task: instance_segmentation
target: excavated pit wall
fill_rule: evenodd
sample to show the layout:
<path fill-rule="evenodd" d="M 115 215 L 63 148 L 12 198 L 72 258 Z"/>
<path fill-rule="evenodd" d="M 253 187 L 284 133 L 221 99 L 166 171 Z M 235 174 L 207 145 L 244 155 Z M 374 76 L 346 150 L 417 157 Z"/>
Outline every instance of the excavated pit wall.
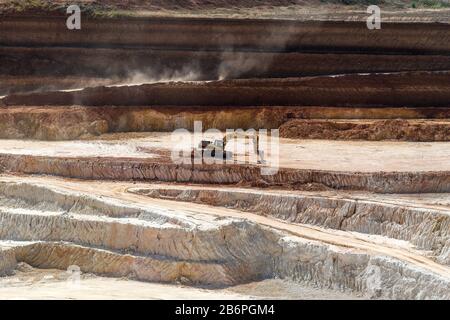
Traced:
<path fill-rule="evenodd" d="M 413 72 L 411 73 L 381 74 L 367 74 L 279 79 L 228 80 L 207 82 L 175 82 L 118 87 L 99 87 L 67 92 L 50 92 L 10 95 L 0 100 L 4 106 L 68 106 L 76 105 L 93 106 L 135 106 L 140 105 L 165 106 L 294 106 L 391 107 L 450 107 L 450 89 L 447 84 L 450 80 L 450 72 Z"/>
<path fill-rule="evenodd" d="M 341 140 L 360 140 L 373 141 L 386 140 L 409 141 L 450 141 L 450 121 L 408 120 L 403 119 L 370 121 L 363 119 L 359 121 L 325 120 L 297 120 L 290 120 L 280 126 L 279 131 L 280 137 L 295 139 L 318 139 Z"/>
<path fill-rule="evenodd" d="M 270 233 L 261 232 L 258 225 L 230 219 L 221 223 L 200 225 L 193 220 L 180 218 L 162 209 L 141 208 L 124 203 L 117 203 L 81 194 L 72 194 L 32 185 L 2 183 L 0 187 L 1 192 L 0 203 L 0 238 L 19 241 L 36 241 L 55 242 L 62 241 L 76 244 L 85 248 L 102 248 L 112 251 L 111 255 L 117 256 L 124 269 L 120 271 L 120 266 L 110 273 L 117 276 L 119 271 L 127 275 L 130 266 L 126 267 L 127 253 L 134 255 L 157 265 L 153 267 L 155 275 L 159 269 L 163 274 L 166 267 L 180 266 L 185 262 L 194 266 L 199 270 L 192 270 L 191 280 L 196 283 L 225 284 L 239 283 L 254 280 L 271 274 L 271 264 L 265 263 L 276 250 L 273 237 Z M 40 268 L 46 263 L 39 254 L 25 259 L 41 259 Z M 100 267 L 93 264 L 92 268 L 108 268 L 108 264 L 98 260 Z M 168 282 L 176 279 L 165 279 L 152 278 L 147 280 Z"/>
<path fill-rule="evenodd" d="M 240 19 L 150 18 L 98 18 L 84 17 L 82 29 L 75 32 L 66 28 L 66 16 L 22 16 L 3 15 L 0 21 L 0 45 L 17 46 L 54 46 L 115 47 L 151 47 L 176 49 L 217 50 L 244 49 L 250 51 L 268 50 L 273 51 L 289 51 L 310 50 L 374 52 L 409 53 L 435 53 L 446 54 L 450 53 L 450 36 L 447 23 L 395 23 L 385 22 L 381 30 L 369 31 L 365 22 L 305 21 Z"/>
<path fill-rule="evenodd" d="M 218 184 L 235 184 L 241 182 L 248 182 L 268 186 L 274 185 L 285 186 L 313 183 L 321 184 L 331 188 L 340 189 L 362 190 L 381 193 L 441 193 L 450 192 L 450 175 L 448 171 L 436 172 L 431 171 L 421 172 L 346 172 L 318 170 L 280 168 L 278 172 L 273 175 L 262 175 L 260 167 L 252 165 L 232 165 L 226 164 L 202 165 L 180 165 L 171 163 L 169 159 L 156 162 L 150 159 L 112 158 L 72 158 L 0 154 L 0 171 L 4 172 L 28 174 L 44 174 L 76 178 L 98 180 L 118 180 L 165 181 Z"/>
<path fill-rule="evenodd" d="M 232 108 L 222 109 L 218 108 L 148 107 L 68 107 L 42 108 L 27 107 L 23 108 L 10 108 L 0 109 L 0 138 L 8 139 L 27 138 L 45 140 L 73 140 L 85 136 L 95 136 L 106 133 L 125 132 L 154 132 L 159 131 L 170 132 L 180 128 L 193 130 L 195 121 L 201 121 L 203 129 L 213 128 L 224 131 L 231 128 L 255 129 L 266 128 L 277 128 L 293 112 L 301 112 L 296 108 L 259 108 L 255 107 L 243 108 Z"/>
<path fill-rule="evenodd" d="M 376 140 L 393 138 L 414 141 L 446 141 L 450 138 L 448 122 L 422 122 L 418 124 L 416 118 L 439 119 L 450 118 L 450 108 L 348 108 L 304 107 L 228 107 L 223 109 L 210 107 L 84 107 L 79 106 L 69 107 L 16 107 L 0 108 L 0 139 L 7 139 L 72 140 L 109 133 L 128 132 L 170 132 L 180 128 L 194 130 L 194 121 L 201 121 L 204 131 L 212 128 L 223 130 L 234 128 L 249 129 L 276 129 L 280 127 L 280 136 L 290 138 L 336 138 L 351 139 L 364 137 Z M 354 134 L 349 133 L 348 127 L 355 124 L 330 124 L 327 119 L 386 119 L 376 121 L 359 130 L 354 130 Z M 294 119 L 309 119 L 299 124 Z M 317 131 L 304 131 L 312 127 L 317 128 Z M 324 119 L 322 122 L 312 119 Z M 325 126 L 329 131 L 323 131 Z M 395 120 L 400 117 L 404 120 Z"/>
<path fill-rule="evenodd" d="M 347 287 L 356 288 L 367 294 L 372 298 L 403 299 L 442 299 L 448 296 L 448 282 L 445 277 L 436 280 L 432 274 L 422 273 L 419 269 L 405 267 L 403 263 L 392 260 L 388 258 L 354 254 L 333 255 L 322 260 L 323 254 L 319 248 L 312 245 L 297 251 L 288 241 L 284 249 L 287 259 L 279 264 L 278 271 L 282 278 L 288 274 L 292 279 L 321 285 L 315 279 L 319 275 L 330 284 L 327 286 L 341 291 Z M 381 276 L 372 284 L 374 272 Z M 318 268 L 317 264 L 319 259 L 323 261 Z M 432 293 L 433 289 L 437 290 Z"/>
<path fill-rule="evenodd" d="M 409 241 L 422 249 L 432 251 L 440 263 L 450 265 L 450 209 L 446 211 L 412 207 L 354 199 L 342 199 L 320 196 L 293 194 L 288 195 L 278 194 L 271 194 L 266 192 L 218 190 L 208 189 L 161 189 L 156 188 L 137 188 L 129 189 L 130 193 L 142 194 L 154 198 L 201 203 L 205 204 L 230 208 L 271 216 L 291 222 L 303 224 L 311 224 L 334 229 L 380 235 L 392 238 Z"/>
<path fill-rule="evenodd" d="M 328 247 L 316 242 L 284 237 L 278 242 L 284 251 L 284 255 L 272 257 L 275 267 L 272 276 L 288 279 L 322 288 L 328 288 L 340 291 L 351 291 L 363 294 L 369 298 L 394 299 L 449 299 L 448 287 L 450 283 L 447 277 L 437 275 L 397 260 L 338 249 L 332 246 Z M 228 270 L 215 266 L 216 272 L 199 267 L 194 263 L 183 262 L 174 266 L 164 260 L 155 261 L 146 257 L 118 254 L 110 251 L 89 248 L 66 243 L 39 242 L 15 248 L 13 251 L 17 262 L 24 262 L 35 267 L 60 269 L 65 270 L 73 264 L 81 267 L 82 272 L 99 274 L 103 276 L 126 277 L 143 281 L 205 285 L 221 287 L 239 283 L 230 275 Z M 232 270 L 235 277 L 242 270 Z M 374 271 L 377 277 L 373 279 Z"/>
<path fill-rule="evenodd" d="M 91 196 L 69 195 L 65 192 L 52 190 L 47 187 L 15 183 L 2 183 L 0 187 L 1 193 L 1 238 L 13 238 L 20 241 L 31 238 L 40 242 L 19 245 L 8 251 L 9 263 L 1 271 L 11 270 L 16 262 L 25 262 L 35 267 L 66 269 L 72 265 L 79 265 L 82 271 L 111 276 L 124 276 L 140 280 L 164 282 L 179 282 L 220 286 L 240 283 L 262 277 L 282 277 L 323 287 L 360 292 L 373 297 L 415 299 L 434 298 L 447 299 L 450 278 L 429 272 L 395 259 L 346 250 L 314 241 L 283 235 L 276 231 L 244 221 L 224 222 L 218 229 L 205 227 L 180 230 L 175 243 L 159 247 L 165 255 L 140 255 L 136 252 L 148 252 L 142 245 L 158 247 L 163 242 L 173 239 L 172 228 L 156 223 L 153 227 L 159 230 L 156 237 L 151 226 L 141 225 L 141 232 L 150 232 L 150 237 L 143 241 L 139 233 L 134 236 L 133 221 L 127 220 L 121 223 L 96 216 L 102 212 L 90 212 L 91 221 L 85 217 L 86 212 L 77 212 L 77 208 L 83 207 L 83 201 L 89 206 L 92 202 L 101 203 L 104 208 L 110 206 L 107 199 L 95 199 Z M 189 259 L 181 253 L 200 251 L 198 257 L 209 252 L 217 253 L 222 259 L 212 261 Z M 108 225 L 122 235 L 120 244 L 112 244 L 109 237 L 102 237 L 112 232 L 104 226 Z M 235 261 L 244 256 L 246 260 L 241 265 L 223 263 L 229 259 Z M 111 249 L 110 247 L 130 246 L 129 254 Z M 50 212 L 37 214 L 33 210 L 41 210 L 48 202 Z M 192 232 L 196 233 L 196 241 L 188 240 L 179 245 Z M 378 273 L 377 285 L 373 285 L 372 277 L 374 269 Z M 37 224 L 40 228 L 29 228 L 30 223 Z M 262 263 L 249 262 L 250 257 Z M 227 226 L 230 230 L 223 232 L 222 228 Z M 214 237 L 217 232 L 221 237 Z M 202 233 L 206 237 L 203 242 Z M 173 255 L 179 255 L 175 260 Z M 123 233 L 118 232 L 122 227 Z M 84 245 L 77 244 L 84 241 Z M 64 208 L 71 207 L 69 211 Z"/>
<path fill-rule="evenodd" d="M 66 89 L 86 87 L 86 83 L 109 83 L 111 78 L 123 83 L 138 83 L 179 79 L 190 80 L 208 80 L 242 78 L 277 78 L 336 74 L 417 71 L 439 71 L 450 70 L 448 24 L 426 23 L 383 23 L 383 30 L 368 31 L 364 22 L 346 22 L 318 21 L 302 22 L 275 20 L 228 19 L 132 18 L 100 18 L 84 17 L 82 30 L 68 31 L 65 24 L 67 16 L 28 16 L 22 13 L 21 16 L 3 15 L 0 24 L 0 74 L 4 76 L 17 76 L 17 83 L 4 83 L 0 90 L 0 95 L 49 89 Z M 35 75 L 51 77 L 45 83 L 33 81 Z"/>
<path fill-rule="evenodd" d="M 450 57 L 445 55 L 404 55 L 341 53 L 262 52 L 195 51 L 177 50 L 76 48 L 50 47 L 29 48 L 23 47 L 0 47 L 0 75 L 13 77 L 12 81 L 4 81 L 0 88 L 0 95 L 14 93 L 79 88 L 100 85 L 163 81 L 180 79 L 189 80 L 210 80 L 240 78 L 279 78 L 334 74 L 396 72 L 409 71 L 429 71 L 450 70 Z M 36 74 L 41 77 L 35 79 Z"/>

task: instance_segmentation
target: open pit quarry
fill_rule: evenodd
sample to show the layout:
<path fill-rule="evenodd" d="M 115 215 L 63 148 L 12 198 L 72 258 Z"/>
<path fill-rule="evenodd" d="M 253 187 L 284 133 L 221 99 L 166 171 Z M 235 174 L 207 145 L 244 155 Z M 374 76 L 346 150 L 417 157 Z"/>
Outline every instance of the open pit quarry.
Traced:
<path fill-rule="evenodd" d="M 66 30 L 63 15 L 1 14 L 0 25 L 0 298 L 133 298 L 248 299 L 269 298 L 292 299 L 450 299 L 450 24 L 430 21 L 388 21 L 379 30 L 368 30 L 364 21 L 116 17 L 85 17 L 81 30 Z M 222 163 L 194 162 L 190 151 L 200 142 L 193 133 L 198 121 L 206 129 L 280 130 L 276 150 L 264 150 L 266 159 L 277 158 L 276 163 L 245 158 L 248 139 L 234 139 L 231 160 Z M 80 267 L 81 287 L 74 291 L 64 285 L 70 266 Z M 171 155 L 180 143 L 188 151 L 183 163 L 176 163 Z M 202 138 L 220 139 L 218 132 Z M 268 176 L 263 169 L 273 169 Z"/>

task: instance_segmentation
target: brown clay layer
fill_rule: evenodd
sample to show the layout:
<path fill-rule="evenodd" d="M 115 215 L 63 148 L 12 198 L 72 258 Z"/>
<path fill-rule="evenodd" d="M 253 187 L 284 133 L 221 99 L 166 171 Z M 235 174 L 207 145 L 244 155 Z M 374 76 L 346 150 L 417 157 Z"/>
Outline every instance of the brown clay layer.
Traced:
<path fill-rule="evenodd" d="M 107 84 L 127 83 L 134 84 L 147 82 L 177 80 L 210 80 L 240 78 L 277 78 L 335 74 L 389 72 L 414 71 L 429 71 L 450 70 L 450 56 L 442 55 L 407 55 L 317 52 L 313 53 L 291 52 L 204 51 L 108 48 L 26 47 L 0 47 L 0 70 L 1 78 L 0 95 L 21 92 L 68 89 Z"/>
<path fill-rule="evenodd" d="M 369 139 L 373 140 L 394 139 L 421 141 L 448 141 L 449 137 L 447 120 L 450 116 L 450 109 L 446 108 L 343 108 L 321 107 L 231 107 L 223 109 L 215 107 L 87 107 L 77 106 L 73 107 L 63 106 L 59 107 L 18 107 L 0 108 L 0 139 L 11 139 L 71 140 L 108 133 L 131 132 L 150 132 L 154 131 L 169 132 L 181 128 L 194 130 L 194 121 L 201 121 L 204 130 L 212 128 L 223 130 L 237 128 L 246 129 L 275 129 L 280 127 L 280 136 L 289 138 L 354 139 Z"/>
<path fill-rule="evenodd" d="M 413 72 L 409 73 L 381 74 L 365 74 L 279 79 L 228 80 L 207 82 L 175 82 L 116 87 L 100 87 L 68 92 L 49 92 L 6 96 L 0 102 L 8 106 L 27 105 L 31 106 L 42 105 L 53 105 L 57 106 L 72 105 L 101 106 L 129 106 L 138 105 L 161 106 L 277 106 L 357 106 L 368 107 L 372 106 L 399 107 L 450 107 L 450 101 L 449 72 Z"/>
<path fill-rule="evenodd" d="M 365 22 L 350 22 L 318 21 L 302 22 L 285 20 L 231 19 L 145 18 L 84 18 L 82 30 L 73 31 L 66 28 L 66 17 L 50 16 L 46 17 L 20 16 L 4 16 L 0 22 L 0 45 L 33 46 L 137 47 L 149 47 L 206 50 L 229 49 L 284 51 L 313 50 L 342 51 L 359 51 L 437 53 L 448 54 L 450 50 L 450 36 L 448 25 L 436 23 L 383 23 L 382 29 L 373 31 L 368 29 Z"/>

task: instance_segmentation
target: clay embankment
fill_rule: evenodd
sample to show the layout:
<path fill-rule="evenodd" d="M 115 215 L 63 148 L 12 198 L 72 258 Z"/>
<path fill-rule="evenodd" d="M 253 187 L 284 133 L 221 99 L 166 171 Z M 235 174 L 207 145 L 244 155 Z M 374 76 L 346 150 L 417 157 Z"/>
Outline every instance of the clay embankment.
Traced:
<path fill-rule="evenodd" d="M 292 79 L 270 79 L 230 80 L 207 82 L 172 82 L 160 84 L 151 84 L 136 86 L 88 88 L 80 91 L 58 92 L 49 92 L 6 96 L 0 102 L 7 106 L 27 105 L 31 106 L 42 105 L 62 106 L 69 105 L 104 106 L 134 106 L 138 105 L 169 106 L 276 106 L 322 106 L 405 107 L 448 107 L 450 103 L 450 89 L 447 84 L 450 79 L 450 74 L 446 72 L 432 73 L 412 73 L 355 75 L 330 76 Z"/>
<path fill-rule="evenodd" d="M 368 32 L 365 22 L 299 21 L 235 19 L 143 18 L 84 18 L 82 30 L 68 31 L 65 25 L 66 16 L 10 16 L 2 16 L 0 23 L 0 74 L 4 76 L 15 76 L 16 84 L 4 82 L 0 90 L 0 95 L 16 92 L 23 92 L 86 87 L 86 83 L 140 83 L 170 80 L 209 80 L 243 78 L 277 78 L 358 73 L 421 71 L 441 71 L 450 70 L 448 25 L 435 23 L 383 23 L 383 29 Z M 40 84 L 32 79 L 36 74 L 52 78 Z"/>
<path fill-rule="evenodd" d="M 3 119 L 0 135 L 4 138 L 16 137 L 57 140 L 73 139 L 113 132 L 170 131 L 181 128 L 192 130 L 194 121 L 203 121 L 204 129 L 213 128 L 221 130 L 232 128 L 253 129 L 265 128 L 270 129 L 280 128 L 281 137 L 312 139 L 436 141 L 449 141 L 448 106 L 450 92 L 446 83 L 450 80 L 447 72 L 431 73 L 415 73 L 329 76 L 292 79 L 272 79 L 230 80 L 211 82 L 174 82 L 136 86 L 102 87 L 90 88 L 78 91 L 50 92 L 10 95 L 2 99 L 1 103 L 7 106 L 0 114 Z M 28 109 L 14 106 L 55 106 L 54 110 L 49 108 Z M 295 119 L 321 118 L 334 117 L 325 121 Z M 68 108 L 73 105 L 100 106 L 96 108 L 84 107 Z M 340 118 L 361 119 L 357 121 L 335 121 Z M 438 118 L 442 121 L 429 121 L 422 118 Z M 303 107 L 308 106 L 330 106 L 329 108 Z M 397 118 L 407 118 L 407 120 L 394 120 Z M 362 120 L 374 118 L 378 121 Z M 148 105 L 153 107 L 133 107 Z M 395 106 L 408 108 L 391 108 Z"/>
<path fill-rule="evenodd" d="M 375 33 L 369 32 L 365 23 L 357 22 L 312 21 L 306 22 L 275 20 L 204 19 L 146 18 L 84 18 L 82 30 L 74 32 L 65 28 L 66 17 L 51 17 L 3 16 L 0 22 L 0 44 L 20 46 L 74 46 L 97 47 L 152 47 L 176 49 L 214 50 L 232 49 L 286 51 L 316 50 L 339 51 L 353 51 L 425 53 L 449 54 L 450 50 L 450 37 L 447 24 L 429 23 L 418 24 L 410 23 L 384 23 L 383 28 Z"/>
<path fill-rule="evenodd" d="M 449 124 L 446 118 L 450 118 L 450 109 L 446 108 L 361 108 L 293 107 L 227 107 L 226 109 L 214 107 L 101 107 L 61 106 L 63 107 L 16 107 L 0 108 L 0 139 L 72 140 L 93 137 L 108 133 L 149 132 L 170 132 L 182 128 L 193 130 L 195 121 L 201 121 L 204 130 L 215 128 L 224 131 L 229 128 L 254 129 L 276 129 L 280 127 L 280 136 L 289 138 L 350 139 L 362 139 L 379 140 L 390 139 L 420 141 L 446 141 L 450 140 Z M 432 121 L 417 120 L 422 118 L 436 119 Z M 353 121 L 361 118 L 366 120 Z"/>
<path fill-rule="evenodd" d="M 188 80 L 209 80 L 241 78 L 279 78 L 335 74 L 419 71 L 433 71 L 450 70 L 450 57 L 446 55 L 400 55 L 361 53 L 300 52 L 214 51 L 109 48 L 39 47 L 0 47 L 0 74 L 11 77 L 2 81 L 0 95 L 11 93 L 61 89 L 82 88 L 94 85 L 124 83 L 137 84 L 147 82 L 183 79 Z M 35 81 L 38 73 L 45 81 Z"/>
<path fill-rule="evenodd" d="M 374 141 L 384 140 L 427 141 L 450 141 L 450 121 L 444 120 L 440 121 L 420 120 L 377 120 L 369 121 L 364 119 L 351 121 L 339 120 L 292 120 L 285 123 L 280 127 L 280 137 L 299 139 L 319 139 L 342 140 L 369 140 Z"/>

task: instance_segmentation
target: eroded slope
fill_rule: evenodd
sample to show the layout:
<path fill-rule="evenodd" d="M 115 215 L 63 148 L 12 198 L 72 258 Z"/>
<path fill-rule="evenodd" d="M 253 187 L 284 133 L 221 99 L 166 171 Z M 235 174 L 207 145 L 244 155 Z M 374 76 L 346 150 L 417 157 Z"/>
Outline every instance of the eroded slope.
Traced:
<path fill-rule="evenodd" d="M 335 231 L 293 223 L 286 223 L 270 218 L 230 209 L 216 209 L 199 205 L 191 205 L 188 210 L 173 202 L 150 200 L 145 196 L 127 194 L 126 185 L 102 183 L 101 188 L 91 183 L 43 178 L 2 177 L 2 226 L 12 224 L 20 228 L 1 228 L 2 239 L 41 241 L 27 243 L 7 249 L 16 259 L 36 267 L 66 269 L 70 263 L 79 265 L 83 271 L 120 276 L 126 275 L 143 280 L 172 282 L 182 278 L 190 283 L 223 285 L 239 283 L 264 277 L 281 276 L 316 285 L 357 291 L 376 296 L 418 298 L 446 296 L 449 278 L 449 268 L 432 261 L 425 252 L 421 252 L 404 243 L 342 231 Z M 104 212 L 111 205 L 136 212 L 133 219 L 114 209 L 108 209 L 113 215 L 104 216 Z M 371 287 L 370 277 L 375 267 L 383 284 L 381 288 Z M 30 229 L 26 227 L 32 221 L 42 227 Z M 399 270 L 408 277 L 395 277 L 395 270 Z M 51 224 L 58 233 L 45 231 Z M 180 230 L 175 238 L 173 233 L 177 225 Z M 159 241 L 142 241 L 155 236 Z M 413 285 L 407 278 L 417 279 Z M 402 292 L 391 289 L 403 287 Z M 55 238 L 66 242 L 53 242 Z M 196 234 L 194 240 L 189 234 Z M 128 248 L 125 254 L 121 248 Z M 112 234 L 122 235 L 111 238 Z M 32 188 L 40 192 L 30 192 Z M 100 207 L 102 214 L 96 212 Z M 32 208 L 39 208 L 39 213 Z"/>

